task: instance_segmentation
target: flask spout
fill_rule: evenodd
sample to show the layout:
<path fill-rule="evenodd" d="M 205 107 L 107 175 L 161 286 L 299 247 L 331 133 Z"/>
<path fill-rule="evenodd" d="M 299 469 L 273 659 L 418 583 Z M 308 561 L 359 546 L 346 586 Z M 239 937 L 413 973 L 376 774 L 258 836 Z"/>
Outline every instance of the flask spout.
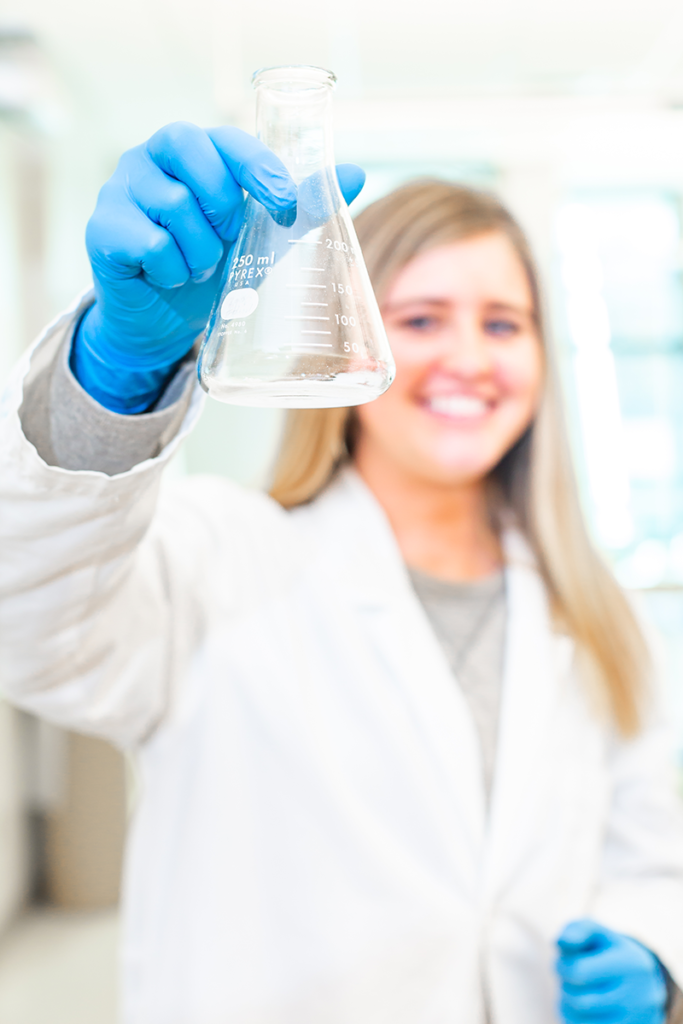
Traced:
<path fill-rule="evenodd" d="M 256 121 L 257 137 L 278 155 L 297 184 L 325 166 L 334 163 L 332 132 L 332 91 L 336 82 L 335 76 L 326 70 L 307 66 L 294 66 L 262 69 L 254 74 L 252 80 L 256 93 Z"/>

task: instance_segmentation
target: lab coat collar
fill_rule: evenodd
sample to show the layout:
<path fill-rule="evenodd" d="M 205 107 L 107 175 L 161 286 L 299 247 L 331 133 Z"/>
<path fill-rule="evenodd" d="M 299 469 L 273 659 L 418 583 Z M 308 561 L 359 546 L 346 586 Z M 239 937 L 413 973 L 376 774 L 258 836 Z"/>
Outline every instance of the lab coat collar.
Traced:
<path fill-rule="evenodd" d="M 340 545 L 346 569 L 345 575 L 348 586 L 358 604 L 369 607 L 389 604 L 410 585 L 409 576 L 388 518 L 378 501 L 352 465 L 347 463 L 339 472 L 336 478 L 319 500 L 327 513 L 337 520 L 339 534 L 353 541 L 351 547 Z"/>
<path fill-rule="evenodd" d="M 325 525 L 323 532 L 326 545 L 332 536 L 348 539 L 335 545 L 335 549 L 347 567 L 347 582 L 359 603 L 370 606 L 388 603 L 402 588 L 411 587 L 410 578 L 387 516 L 379 503 L 352 464 L 348 463 L 339 470 L 331 483 L 312 505 Z M 509 515 L 504 526 L 502 541 L 506 573 L 521 571 L 538 579 L 537 563 L 530 544 L 515 524 L 513 517 Z"/>
<path fill-rule="evenodd" d="M 390 524 L 381 506 L 355 470 L 350 465 L 343 470 L 316 502 L 321 544 L 337 538 L 339 542 L 325 555 L 335 561 L 335 579 L 341 579 L 347 597 L 374 621 L 373 636 L 381 646 L 381 657 L 391 668 L 392 674 L 402 689 L 407 707 L 438 761 L 440 778 L 447 794 L 441 805 L 451 821 L 453 858 L 473 885 L 476 881 L 485 826 L 485 802 L 478 736 L 465 699 L 453 678 L 447 659 L 413 588 Z"/>

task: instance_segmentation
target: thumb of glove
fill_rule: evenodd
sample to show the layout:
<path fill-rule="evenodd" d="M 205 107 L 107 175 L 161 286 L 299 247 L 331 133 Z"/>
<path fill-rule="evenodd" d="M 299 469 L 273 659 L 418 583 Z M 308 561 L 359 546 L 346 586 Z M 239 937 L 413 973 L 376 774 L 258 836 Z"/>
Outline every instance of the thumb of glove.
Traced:
<path fill-rule="evenodd" d="M 562 954 L 569 955 L 605 948 L 609 943 L 609 934 L 607 930 L 590 919 L 581 919 L 568 924 L 557 939 L 557 944 Z"/>

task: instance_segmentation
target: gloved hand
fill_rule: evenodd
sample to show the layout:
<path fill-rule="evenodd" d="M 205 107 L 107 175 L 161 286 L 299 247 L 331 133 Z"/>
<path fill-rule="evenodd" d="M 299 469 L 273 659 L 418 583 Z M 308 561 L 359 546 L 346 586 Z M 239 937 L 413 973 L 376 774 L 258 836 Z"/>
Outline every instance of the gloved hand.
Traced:
<path fill-rule="evenodd" d="M 124 153 L 112 178 L 103 187 L 85 236 L 94 278 L 96 302 L 81 321 L 72 351 L 71 368 L 86 391 L 104 406 L 118 412 L 134 413 L 148 408 L 206 324 L 228 252 L 240 229 L 243 206 L 243 188 L 259 200 L 280 223 L 292 223 L 296 214 L 297 189 L 281 161 L 256 138 L 230 126 L 206 130 L 182 121 L 162 128 L 145 143 Z M 353 164 L 338 167 L 338 181 L 348 203 L 352 201 L 364 185 L 364 172 Z"/>
<path fill-rule="evenodd" d="M 587 919 L 569 923 L 558 939 L 559 955 L 557 969 L 561 982 L 560 1015 L 567 1024 L 617 1024 L 664 1024 L 667 998 L 667 987 L 663 969 L 657 957 L 639 942 Z"/>

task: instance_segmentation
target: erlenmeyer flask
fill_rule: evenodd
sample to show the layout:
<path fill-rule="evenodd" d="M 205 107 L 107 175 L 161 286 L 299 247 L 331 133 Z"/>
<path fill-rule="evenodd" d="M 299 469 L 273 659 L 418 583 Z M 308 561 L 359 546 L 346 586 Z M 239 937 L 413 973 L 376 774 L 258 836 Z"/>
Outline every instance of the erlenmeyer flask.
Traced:
<path fill-rule="evenodd" d="M 257 72 L 252 80 L 257 93 L 257 136 L 280 157 L 298 186 L 297 216 L 279 217 L 280 223 L 253 196 L 246 199 L 244 222 L 226 267 L 220 293 L 209 319 L 199 359 L 198 373 L 202 387 L 213 397 L 232 404 L 297 408 L 351 406 L 371 401 L 387 389 L 394 377 L 394 364 L 378 308 L 347 207 L 339 188 L 333 157 L 331 125 L 331 95 L 336 78 L 329 72 L 312 66 L 275 67 Z"/>

